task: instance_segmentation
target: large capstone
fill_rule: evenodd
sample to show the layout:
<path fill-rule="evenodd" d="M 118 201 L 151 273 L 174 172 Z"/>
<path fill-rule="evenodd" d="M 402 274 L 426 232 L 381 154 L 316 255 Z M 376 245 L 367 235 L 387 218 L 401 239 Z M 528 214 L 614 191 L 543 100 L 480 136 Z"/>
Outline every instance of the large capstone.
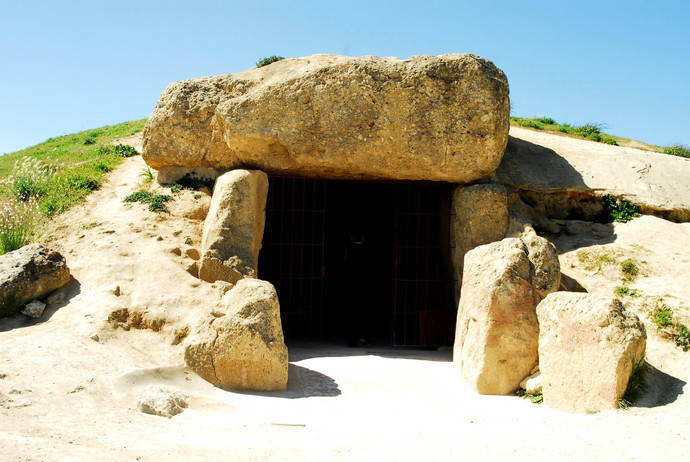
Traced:
<path fill-rule="evenodd" d="M 508 83 L 504 73 L 489 61 L 470 54 L 450 54 L 438 56 L 422 55 L 403 60 L 370 56 L 358 58 L 333 55 L 319 55 L 285 60 L 239 73 L 200 78 L 173 83 L 164 91 L 145 127 L 143 158 L 164 177 L 171 177 L 165 171 L 229 169 L 241 167 L 260 169 L 270 174 L 344 178 L 428 180 L 468 183 L 491 176 L 501 161 L 508 139 L 509 113 Z"/>

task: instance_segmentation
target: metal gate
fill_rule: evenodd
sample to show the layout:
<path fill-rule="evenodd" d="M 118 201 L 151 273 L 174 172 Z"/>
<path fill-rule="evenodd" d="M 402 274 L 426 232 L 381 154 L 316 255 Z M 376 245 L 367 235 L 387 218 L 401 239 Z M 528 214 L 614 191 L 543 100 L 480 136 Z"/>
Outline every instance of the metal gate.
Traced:
<path fill-rule="evenodd" d="M 260 253 L 259 268 L 260 277 L 273 283 L 279 295 L 285 337 L 302 337 L 311 336 L 320 337 L 322 333 L 322 318 L 325 310 L 324 301 L 325 212 L 325 183 L 320 179 L 271 177 L 266 210 L 266 221 L 262 249 Z"/>
<path fill-rule="evenodd" d="M 271 177 L 266 210 L 266 224 L 259 262 L 259 277 L 273 282 L 279 295 L 285 336 L 293 338 L 323 338 L 332 332 L 333 319 L 340 319 L 336 313 L 342 293 L 332 293 L 334 275 L 341 275 L 334 266 L 338 260 L 332 256 L 339 252 L 333 245 L 334 236 L 341 230 L 334 229 L 335 215 L 342 212 L 338 207 L 338 195 L 348 194 L 349 188 L 362 188 L 363 183 L 301 178 Z M 387 207 L 389 218 L 385 227 L 392 234 L 386 244 L 390 250 L 390 271 L 379 286 L 385 300 L 378 309 L 387 310 L 389 344 L 411 346 L 436 346 L 453 344 L 455 309 L 452 299 L 452 280 L 448 241 L 449 223 L 449 185 L 405 183 L 373 184 L 377 193 L 369 207 Z"/>
<path fill-rule="evenodd" d="M 394 345 L 440 346 L 453 344 L 455 311 L 452 300 L 452 282 L 449 249 L 449 194 L 447 187 L 424 184 L 405 184 L 397 186 L 394 203 L 394 245 L 392 317 L 392 337 Z"/>

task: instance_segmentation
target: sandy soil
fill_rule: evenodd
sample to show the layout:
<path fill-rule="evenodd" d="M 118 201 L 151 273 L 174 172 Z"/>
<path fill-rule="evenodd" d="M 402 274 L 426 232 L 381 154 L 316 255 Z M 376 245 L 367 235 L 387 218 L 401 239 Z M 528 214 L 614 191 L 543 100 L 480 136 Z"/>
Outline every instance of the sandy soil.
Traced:
<path fill-rule="evenodd" d="M 183 366 L 183 344 L 172 345 L 176 333 L 214 307 L 222 288 L 201 282 L 186 272 L 194 264 L 192 248 L 198 244 L 199 222 L 181 216 L 209 198 L 186 193 L 170 205 L 172 214 L 153 214 L 139 204 L 123 204 L 122 198 L 136 189 L 144 164 L 139 156 L 126 160 L 84 205 L 62 216 L 55 231 L 43 238 L 65 253 L 75 281 L 65 289 L 66 301 L 50 307 L 40 323 L 17 316 L 0 322 L 0 459 L 10 461 L 139 460 L 143 461 L 382 460 L 436 461 L 463 460 L 683 460 L 690 449 L 687 430 L 690 426 L 690 356 L 650 331 L 648 353 L 650 369 L 648 390 L 636 408 L 588 415 L 570 415 L 516 397 L 476 395 L 461 382 L 451 362 L 450 351 L 355 349 L 327 345 L 291 344 L 289 390 L 279 393 L 243 393 L 224 390 L 208 384 Z M 566 236 L 560 244 L 564 268 L 592 291 L 608 291 L 618 282 L 582 269 L 576 251 L 599 246 L 644 246 L 645 274 L 638 279 L 639 289 L 650 295 L 664 292 L 687 304 L 688 226 L 645 217 L 617 227 L 607 241 L 588 242 L 583 236 Z M 136 400 L 150 383 L 164 385 L 188 395 L 189 408 L 171 419 L 143 414 L 136 409 Z M 107 321 L 126 307 L 130 316 L 123 322 Z"/>

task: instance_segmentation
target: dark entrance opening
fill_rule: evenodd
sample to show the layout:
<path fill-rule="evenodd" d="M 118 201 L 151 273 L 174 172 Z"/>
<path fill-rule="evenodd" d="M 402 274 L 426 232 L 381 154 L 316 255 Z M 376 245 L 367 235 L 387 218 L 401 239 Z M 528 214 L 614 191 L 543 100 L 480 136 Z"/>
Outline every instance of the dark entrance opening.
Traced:
<path fill-rule="evenodd" d="M 286 339 L 324 340 L 353 343 L 365 340 L 368 344 L 418 346 L 450 345 L 453 340 L 456 310 L 453 302 L 452 275 L 449 246 L 450 185 L 431 183 L 395 183 L 327 180 L 300 178 L 270 177 L 264 237 L 259 259 L 259 277 L 273 283 L 279 295 L 283 328 Z"/>

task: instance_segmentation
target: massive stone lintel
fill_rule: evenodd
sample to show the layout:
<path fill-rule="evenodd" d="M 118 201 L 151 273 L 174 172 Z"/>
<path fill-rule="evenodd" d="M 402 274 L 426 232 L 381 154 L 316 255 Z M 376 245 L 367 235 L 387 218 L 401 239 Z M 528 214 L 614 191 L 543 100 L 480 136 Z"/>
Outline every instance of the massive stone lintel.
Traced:
<path fill-rule="evenodd" d="M 501 161 L 508 139 L 509 119 L 508 83 L 504 73 L 489 61 L 470 54 L 450 54 L 439 56 L 422 55 L 403 60 L 370 56 L 358 58 L 328 55 L 289 59 L 235 74 L 200 78 L 173 83 L 164 91 L 145 127 L 143 158 L 154 169 L 197 168 L 227 169 L 240 168 L 259 169 L 268 173 L 327 178 L 429 180 L 468 183 L 491 176 Z"/>

